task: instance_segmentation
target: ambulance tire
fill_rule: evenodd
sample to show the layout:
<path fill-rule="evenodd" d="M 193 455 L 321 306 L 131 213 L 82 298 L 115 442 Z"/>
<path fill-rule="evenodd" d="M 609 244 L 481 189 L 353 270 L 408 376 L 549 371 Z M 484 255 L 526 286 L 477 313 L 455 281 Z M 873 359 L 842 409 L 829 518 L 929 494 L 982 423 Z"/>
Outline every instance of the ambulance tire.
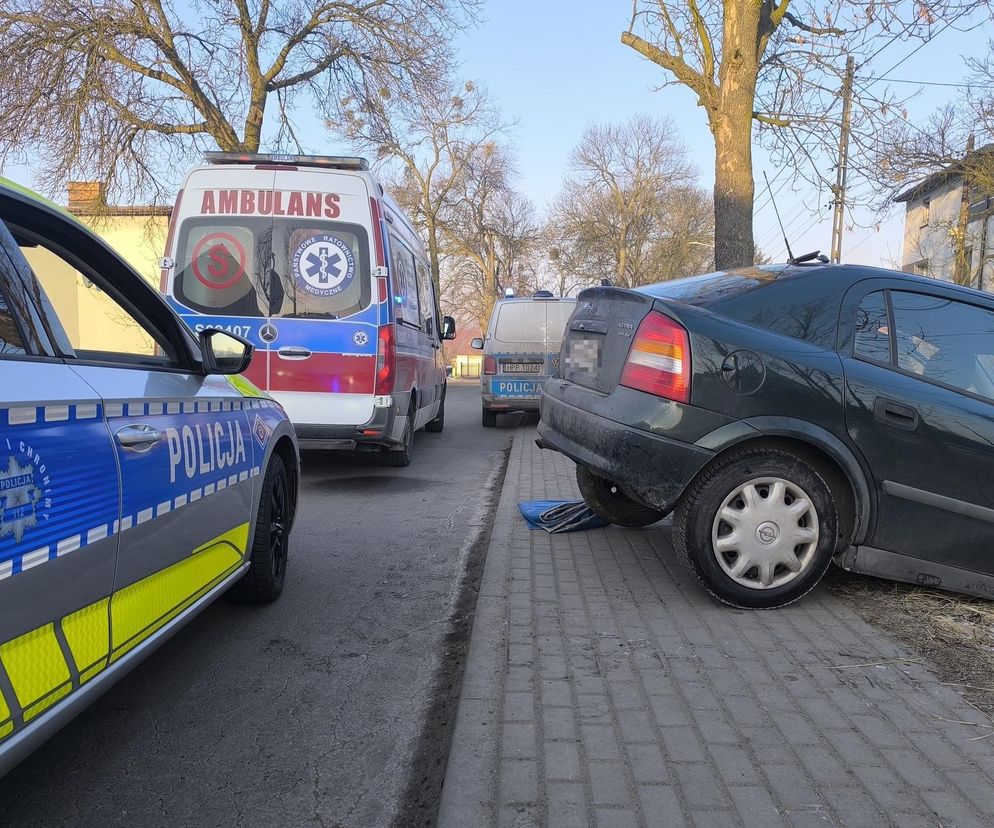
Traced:
<path fill-rule="evenodd" d="M 227 593 L 227 597 L 236 602 L 260 604 L 269 603 L 277 599 L 283 590 L 288 555 L 289 527 L 292 521 L 292 509 L 291 492 L 284 462 L 280 454 L 272 453 L 263 482 L 258 516 L 249 554 L 250 566 L 243 576 Z"/>
<path fill-rule="evenodd" d="M 412 410 L 408 415 L 405 427 L 402 449 L 386 449 L 383 453 L 383 458 L 385 465 L 392 467 L 407 467 L 411 462 L 413 454 L 413 446 L 415 426 L 414 414 Z"/>
<path fill-rule="evenodd" d="M 444 427 L 445 401 L 445 394 L 444 391 L 436 418 L 425 425 L 425 431 L 431 433 L 441 433 Z"/>

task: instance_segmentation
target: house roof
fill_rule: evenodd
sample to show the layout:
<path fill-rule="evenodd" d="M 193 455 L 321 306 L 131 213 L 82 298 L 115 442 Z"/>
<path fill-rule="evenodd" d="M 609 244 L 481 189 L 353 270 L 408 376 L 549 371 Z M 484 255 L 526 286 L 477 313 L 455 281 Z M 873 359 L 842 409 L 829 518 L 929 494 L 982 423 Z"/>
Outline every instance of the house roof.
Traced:
<path fill-rule="evenodd" d="M 956 161 L 937 171 L 900 193 L 893 200 L 894 204 L 907 202 L 921 195 L 935 191 L 949 180 L 962 176 L 965 168 L 964 164 L 966 160 L 981 155 L 994 154 L 994 144 L 987 144 L 977 149 L 972 153 L 968 154 L 962 161 Z"/>

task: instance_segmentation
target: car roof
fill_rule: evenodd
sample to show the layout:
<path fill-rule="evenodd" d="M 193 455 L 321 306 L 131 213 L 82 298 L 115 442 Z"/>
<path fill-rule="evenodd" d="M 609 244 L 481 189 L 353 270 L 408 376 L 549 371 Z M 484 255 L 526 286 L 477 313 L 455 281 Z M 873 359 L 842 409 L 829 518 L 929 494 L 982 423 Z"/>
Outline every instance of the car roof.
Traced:
<path fill-rule="evenodd" d="M 5 177 L 0 176 L 0 194 L 4 195 L 33 206 L 43 208 L 47 211 L 55 213 L 61 218 L 69 221 L 78 227 L 92 234 L 90 230 L 74 215 L 64 208 L 38 193 Z"/>

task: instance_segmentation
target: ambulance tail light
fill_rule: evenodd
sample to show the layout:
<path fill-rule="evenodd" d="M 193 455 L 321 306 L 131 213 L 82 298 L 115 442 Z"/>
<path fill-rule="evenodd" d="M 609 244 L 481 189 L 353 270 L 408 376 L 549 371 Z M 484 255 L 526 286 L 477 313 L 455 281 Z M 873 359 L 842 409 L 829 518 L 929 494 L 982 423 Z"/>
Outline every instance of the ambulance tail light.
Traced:
<path fill-rule="evenodd" d="M 381 208 L 377 199 L 371 197 L 370 201 L 373 229 L 373 236 L 376 265 L 381 267 L 385 265 L 384 245 L 383 241 L 385 232 Z"/>
<path fill-rule="evenodd" d="M 183 194 L 183 189 L 179 189 L 175 203 L 169 218 L 167 233 L 163 255 L 163 260 L 169 259 L 171 255 L 172 244 L 175 234 L 176 226 L 179 220 L 180 210 Z M 160 271 L 160 293 L 166 296 L 168 287 L 169 269 L 163 267 Z"/>
<path fill-rule="evenodd" d="M 682 326 L 662 313 L 651 311 L 640 324 L 629 352 L 620 381 L 621 385 L 681 403 L 688 403 L 690 399 L 691 381 L 691 357 L 688 334 Z"/>
<path fill-rule="evenodd" d="M 484 375 L 495 375 L 497 372 L 497 361 L 495 357 L 491 355 L 484 356 Z"/>
<path fill-rule="evenodd" d="M 374 395 L 379 396 L 391 395 L 394 389 L 396 374 L 396 352 L 394 328 L 392 324 L 387 324 L 380 327 L 378 331 L 375 384 L 374 389 Z"/>

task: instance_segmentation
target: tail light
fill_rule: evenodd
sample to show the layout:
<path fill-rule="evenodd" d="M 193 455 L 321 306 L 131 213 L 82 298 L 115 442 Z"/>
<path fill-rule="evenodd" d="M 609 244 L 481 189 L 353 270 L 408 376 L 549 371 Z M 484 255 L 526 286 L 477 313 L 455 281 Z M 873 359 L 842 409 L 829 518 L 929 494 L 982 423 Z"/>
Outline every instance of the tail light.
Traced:
<path fill-rule="evenodd" d="M 689 339 L 686 330 L 672 319 L 658 312 L 652 311 L 642 321 L 637 331 L 622 373 L 620 384 L 638 390 L 686 404 L 690 398 L 691 372 Z"/>
<path fill-rule="evenodd" d="M 393 393 L 396 375 L 396 351 L 393 325 L 387 324 L 380 327 L 378 331 L 376 367 L 374 394 L 378 396 L 389 395 Z"/>
<path fill-rule="evenodd" d="M 383 239 L 385 233 L 382 222 L 382 213 L 379 202 L 374 198 L 370 197 L 370 201 L 373 229 L 373 233 L 375 260 L 377 266 L 385 266 L 385 259 Z"/>
<path fill-rule="evenodd" d="M 497 372 L 497 362 L 495 356 L 487 355 L 484 359 L 484 375 L 495 375 Z"/>

